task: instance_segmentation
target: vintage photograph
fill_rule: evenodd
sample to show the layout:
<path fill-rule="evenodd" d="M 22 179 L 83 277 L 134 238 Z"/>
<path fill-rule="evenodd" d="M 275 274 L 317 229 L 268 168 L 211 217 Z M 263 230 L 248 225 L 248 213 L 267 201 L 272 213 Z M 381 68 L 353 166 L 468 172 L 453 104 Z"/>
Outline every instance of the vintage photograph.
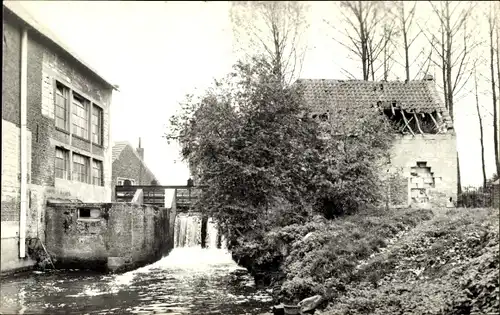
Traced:
<path fill-rule="evenodd" d="M 66 314 L 377 315 L 500 315 L 499 232 L 500 208 L 500 1 L 7 1 L 3 1 L 0 314 Z"/>

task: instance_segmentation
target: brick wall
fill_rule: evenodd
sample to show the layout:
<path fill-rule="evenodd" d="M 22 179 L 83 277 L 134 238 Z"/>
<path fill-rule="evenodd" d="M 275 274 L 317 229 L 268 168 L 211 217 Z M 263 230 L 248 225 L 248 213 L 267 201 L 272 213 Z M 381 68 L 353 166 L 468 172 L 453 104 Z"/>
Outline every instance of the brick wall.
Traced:
<path fill-rule="evenodd" d="M 134 152 L 132 147 L 126 146 L 122 151 L 119 157 L 113 162 L 112 167 L 112 197 L 114 201 L 115 192 L 114 188 L 116 185 L 118 177 L 132 179 L 134 179 L 136 185 L 150 185 L 152 181 L 157 179 L 154 175 L 137 156 Z"/>
<path fill-rule="evenodd" d="M 417 135 L 413 137 L 409 135 L 402 136 L 398 135 L 395 141 L 391 154 L 391 166 L 387 169 L 391 172 L 397 172 L 406 179 L 411 176 L 411 168 L 417 166 L 417 162 L 426 162 L 427 166 L 431 168 L 435 181 L 435 187 L 428 189 L 431 204 L 437 206 L 446 206 L 447 200 L 451 197 L 455 202 L 457 198 L 457 162 L 456 137 L 452 132 L 447 134 L 425 135 Z"/>
<path fill-rule="evenodd" d="M 20 124 L 20 58 L 21 36 L 21 32 L 18 26 L 12 23 L 6 23 L 5 18 L 3 24 L 3 33 L 4 37 L 3 54 L 2 83 L 2 119 L 18 125 Z"/>
<path fill-rule="evenodd" d="M 53 45 L 34 31 L 28 31 L 27 85 L 28 177 L 27 237 L 39 237 L 44 240 L 45 214 L 45 207 L 47 199 L 62 197 L 69 199 L 76 197 L 89 201 L 111 201 L 111 152 L 109 136 L 110 109 L 112 89 L 74 60 L 68 54 Z M 20 157 L 19 147 L 20 99 L 21 35 L 22 26 L 20 21 L 5 11 L 3 20 L 4 34 L 2 80 L 2 205 L 1 213 L 2 229 L 6 231 L 2 235 L 2 270 L 8 253 L 16 262 L 9 262 L 9 266 L 24 265 L 17 257 L 18 240 L 12 239 L 18 237 L 20 172 L 19 165 Z M 73 181 L 59 181 L 54 178 L 55 146 L 64 146 L 70 150 L 78 149 L 70 135 L 56 130 L 54 124 L 54 83 L 56 78 L 103 108 L 103 145 L 99 147 L 87 148 L 86 155 L 103 161 L 104 171 L 104 187 L 78 183 Z M 7 246 L 4 247 L 4 237 L 15 241 L 7 253 Z"/>
<path fill-rule="evenodd" d="M 104 84 L 90 72 L 69 59 L 65 53 L 44 46 L 41 62 L 41 77 L 39 81 L 41 85 L 41 100 L 38 107 L 38 113 L 42 113 L 43 118 L 51 120 L 49 129 L 51 154 L 53 160 L 55 146 L 63 146 L 72 151 L 103 161 L 103 167 L 104 187 L 78 183 L 71 184 L 66 181 L 54 180 L 54 186 L 70 187 L 72 193 L 84 200 L 89 202 L 104 201 L 110 201 L 111 195 L 111 162 L 110 131 L 109 127 L 110 119 L 110 110 L 112 94 L 112 89 Z M 103 142 L 102 146 L 91 144 L 90 141 L 84 140 L 55 129 L 54 124 L 54 92 L 56 80 L 60 82 L 97 105 L 103 109 Z M 53 162 L 50 166 L 44 166 L 49 170 L 48 174 L 53 177 Z M 84 185 L 86 193 L 82 194 L 79 185 Z"/>
<path fill-rule="evenodd" d="M 57 257 L 59 266 L 66 266 L 70 265 L 78 267 L 90 266 L 97 269 L 106 267 L 108 258 L 120 258 L 124 264 L 123 268 L 128 269 L 154 261 L 167 254 L 174 244 L 170 238 L 173 233 L 170 229 L 172 217 L 175 213 L 168 209 L 140 205 L 120 203 L 61 203 L 59 204 L 50 204 L 47 209 L 46 245 L 49 251 L 54 253 Z M 80 207 L 89 207 L 101 209 L 101 215 L 99 219 L 91 220 L 78 218 L 78 212 Z"/>

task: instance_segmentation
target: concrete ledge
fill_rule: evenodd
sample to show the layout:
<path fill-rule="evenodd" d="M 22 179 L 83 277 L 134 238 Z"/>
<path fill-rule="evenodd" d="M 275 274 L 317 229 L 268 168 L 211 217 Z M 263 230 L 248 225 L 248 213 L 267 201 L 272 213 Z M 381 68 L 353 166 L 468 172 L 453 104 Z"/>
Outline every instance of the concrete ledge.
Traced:
<path fill-rule="evenodd" d="M 21 267 L 13 269 L 5 270 L 6 271 L 2 270 L 1 269 L 0 276 L 1 279 L 6 278 L 27 274 L 34 270 L 35 262 L 31 260 L 33 263 L 32 265 L 28 265 Z"/>

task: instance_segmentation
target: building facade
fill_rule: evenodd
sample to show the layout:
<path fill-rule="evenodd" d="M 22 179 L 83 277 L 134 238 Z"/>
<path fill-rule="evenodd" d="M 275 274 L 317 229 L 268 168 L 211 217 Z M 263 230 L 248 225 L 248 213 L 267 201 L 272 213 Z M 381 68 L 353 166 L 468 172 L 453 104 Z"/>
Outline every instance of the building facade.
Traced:
<path fill-rule="evenodd" d="M 457 201 L 457 161 L 456 138 L 452 120 L 439 95 L 432 77 L 427 77 L 423 80 L 404 82 L 378 82 L 354 80 L 343 81 L 337 80 L 306 79 L 296 81 L 302 90 L 305 103 L 311 109 L 313 118 L 334 117 L 352 109 L 367 110 L 377 108 L 387 116 L 398 128 L 394 133 L 394 143 L 385 167 L 381 170 L 389 183 L 388 191 L 391 206 L 414 206 L 421 207 L 436 206 L 440 207 L 449 206 Z"/>
<path fill-rule="evenodd" d="M 115 186 L 120 186 L 124 185 L 127 179 L 131 185 L 150 185 L 154 182 L 159 183 L 157 179 L 150 169 L 149 169 L 144 161 L 144 148 L 142 148 L 139 139 L 139 147 L 135 150 L 129 142 L 115 142 L 115 143 L 112 149 L 112 191 L 113 189 L 112 197 L 114 202 L 115 198 Z"/>
<path fill-rule="evenodd" d="M 30 16 L 17 1 L 4 2 L 3 24 L 4 30 L 2 80 L 2 131 L 1 262 L 1 273 L 33 265 L 27 254 L 27 245 L 33 238 L 45 242 L 45 211 L 48 200 L 67 199 L 77 199 L 86 202 L 111 202 L 111 153 L 109 125 L 113 86 L 67 48 L 53 35 Z"/>

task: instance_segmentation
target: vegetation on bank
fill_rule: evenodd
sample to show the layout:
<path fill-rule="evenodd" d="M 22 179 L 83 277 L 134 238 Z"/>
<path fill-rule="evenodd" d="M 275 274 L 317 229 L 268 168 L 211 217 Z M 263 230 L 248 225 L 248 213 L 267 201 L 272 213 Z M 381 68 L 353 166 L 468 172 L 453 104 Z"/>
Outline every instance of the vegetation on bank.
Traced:
<path fill-rule="evenodd" d="M 498 271 L 500 266 L 499 261 L 499 214 L 497 209 L 451 209 L 438 214 L 432 219 L 417 226 L 382 253 L 375 255 L 359 270 L 357 279 L 346 286 L 346 291 L 334 299 L 327 314 L 332 315 L 363 314 L 491 314 L 498 313 L 500 306 L 500 297 Z"/>
<path fill-rule="evenodd" d="M 361 277 L 356 269 L 362 261 L 378 253 L 390 243 L 421 222 L 432 218 L 431 210 L 400 209 L 396 210 L 362 210 L 355 214 L 332 220 L 326 220 L 322 217 L 317 216 L 305 224 L 295 224 L 283 227 L 277 227 L 259 238 L 241 240 L 241 246 L 234 250 L 234 256 L 243 257 L 252 262 L 251 268 L 256 271 L 274 269 L 275 275 L 274 279 L 280 285 L 276 293 L 276 298 L 282 301 L 300 300 L 309 296 L 320 294 L 328 300 L 332 300 L 345 291 L 347 285 Z M 377 280 L 377 273 L 362 276 L 373 282 Z"/>
<path fill-rule="evenodd" d="M 333 314 L 370 314 L 383 309 L 402 309 L 414 314 L 421 311 L 438 313 L 445 308 L 459 312 L 463 308 L 487 310 L 499 301 L 489 297 L 499 288 L 489 276 L 475 283 L 473 270 L 498 266 L 497 254 L 489 244 L 498 244 L 498 234 L 493 235 L 486 219 L 494 219 L 492 212 L 475 217 L 461 212 L 434 215 L 431 210 L 411 209 L 391 210 L 381 206 L 386 201 L 384 183 L 380 175 L 380 166 L 391 146 L 391 125 L 378 110 L 343 109 L 342 113 L 330 111 L 330 119 L 319 121 L 311 118 L 313 114 L 302 100 L 300 86 L 287 86 L 274 74 L 272 65 L 262 58 L 254 58 L 251 63 L 237 63 L 229 77 L 217 82 L 200 97 L 188 96 L 181 112 L 170 120 L 170 129 L 166 137 L 180 142 L 183 158 L 189 162 L 196 182 L 207 185 L 195 207 L 215 219 L 228 240 L 234 260 L 249 270 L 257 280 L 274 287 L 276 300 L 292 303 L 319 293 L 334 306 Z M 460 272 L 472 282 L 459 286 L 448 285 Z M 475 250 L 467 252 L 464 247 L 457 247 L 448 253 L 448 246 L 473 246 L 468 243 L 461 244 L 463 239 L 471 241 Z M 465 256 L 443 264 L 441 260 L 463 252 Z M 447 303 L 434 302 L 431 292 Z M 414 283 L 429 287 L 425 289 L 412 289 Z M 400 288 L 406 298 L 397 298 Z M 480 236 L 479 241 L 474 241 L 476 231 Z M 487 256 L 478 259 L 477 252 Z"/>

